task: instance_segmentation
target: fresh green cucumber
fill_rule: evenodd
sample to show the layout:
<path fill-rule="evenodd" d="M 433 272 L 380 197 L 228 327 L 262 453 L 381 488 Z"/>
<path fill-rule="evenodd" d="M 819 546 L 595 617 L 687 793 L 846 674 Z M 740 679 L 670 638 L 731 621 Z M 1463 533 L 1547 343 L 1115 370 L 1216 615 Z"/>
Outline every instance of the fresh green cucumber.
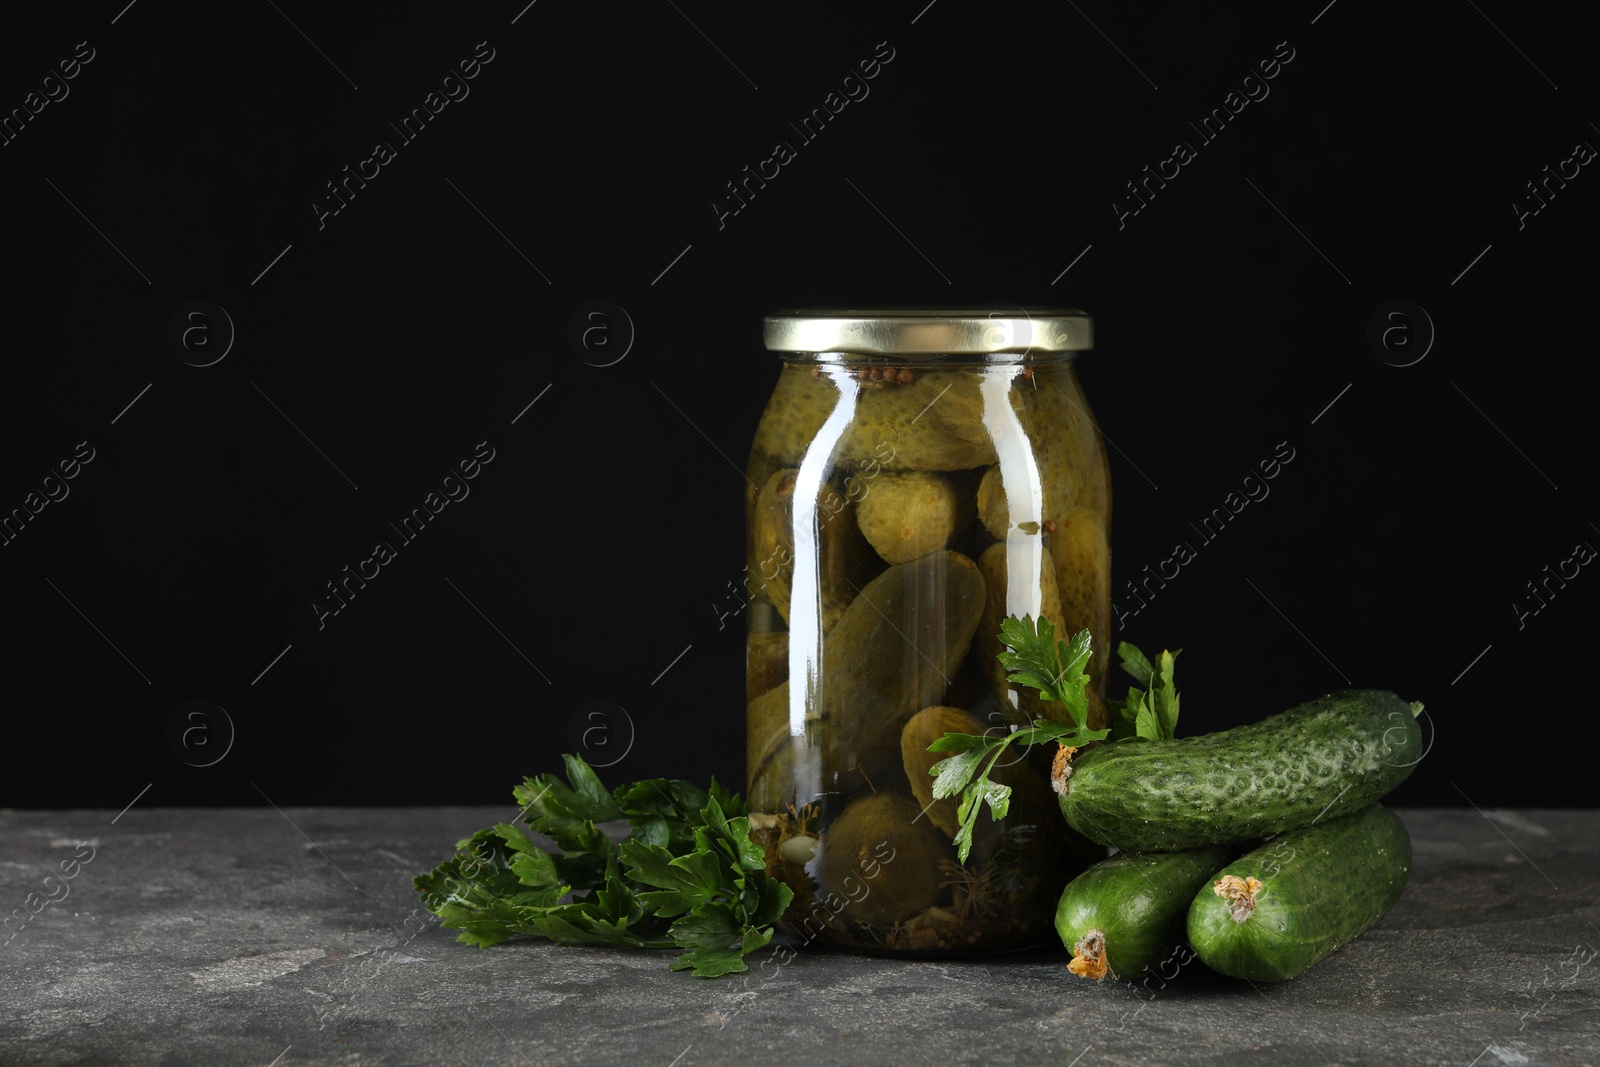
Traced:
<path fill-rule="evenodd" d="M 1134 978 L 1147 968 L 1157 965 L 1183 943 L 1185 919 L 1195 895 L 1235 853 L 1221 846 L 1162 853 L 1122 853 L 1096 863 L 1068 883 L 1059 900 L 1055 925 L 1064 945 L 1073 953 L 1068 970 L 1083 978 Z"/>
<path fill-rule="evenodd" d="M 1230 976 L 1262 981 L 1291 979 L 1374 925 L 1402 895 L 1411 863 L 1410 839 L 1398 816 L 1377 804 L 1361 812 L 1282 834 L 1226 867 L 1194 897 L 1187 916 L 1188 943 L 1207 966 Z"/>
<path fill-rule="evenodd" d="M 1407 703 L 1391 692 L 1351 690 L 1318 698 L 1259 722 L 1201 736 L 1159 741 L 1122 741 L 1078 751 L 1059 749 L 1052 778 L 1066 822 L 1090 840 L 1130 851 L 1168 851 L 1258 838 L 1358 811 L 1379 800 L 1407 778 L 1423 754 L 1416 717 L 1422 705 Z"/>

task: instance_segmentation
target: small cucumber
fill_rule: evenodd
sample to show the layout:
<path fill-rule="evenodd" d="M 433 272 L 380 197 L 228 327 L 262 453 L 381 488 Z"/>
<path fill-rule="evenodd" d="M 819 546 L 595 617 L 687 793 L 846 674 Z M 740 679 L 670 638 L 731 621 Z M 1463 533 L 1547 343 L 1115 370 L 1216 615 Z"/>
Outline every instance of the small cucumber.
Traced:
<path fill-rule="evenodd" d="M 1074 958 L 1068 964 L 1070 972 L 1084 978 L 1132 978 L 1166 958 L 1183 942 L 1185 917 L 1197 893 L 1236 852 L 1217 845 L 1199 849 L 1164 853 L 1123 853 L 1096 863 L 1073 879 L 1061 894 L 1056 914 L 1056 930 Z"/>
<path fill-rule="evenodd" d="M 1391 692 L 1351 690 L 1319 698 L 1258 722 L 1201 736 L 1159 741 L 1121 741 L 1076 752 L 1064 746 L 1058 751 L 1052 777 L 1066 821 L 1089 840 L 1131 851 L 1168 851 L 1259 838 L 1358 811 L 1379 800 L 1406 779 L 1423 754 L 1416 717 L 1422 705 L 1407 703 Z"/>
<path fill-rule="evenodd" d="M 1186 919 L 1189 944 L 1206 965 L 1229 976 L 1262 981 L 1289 980 L 1374 925 L 1402 895 L 1411 863 L 1411 841 L 1398 816 L 1375 804 L 1365 811 L 1285 833 L 1226 867 L 1193 900 Z"/>

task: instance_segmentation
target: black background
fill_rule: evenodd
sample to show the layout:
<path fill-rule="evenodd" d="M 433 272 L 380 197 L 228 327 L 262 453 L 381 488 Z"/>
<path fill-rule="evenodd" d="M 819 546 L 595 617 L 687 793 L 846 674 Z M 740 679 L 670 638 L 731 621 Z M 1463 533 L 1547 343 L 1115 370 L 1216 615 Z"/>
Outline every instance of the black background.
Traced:
<path fill-rule="evenodd" d="M 109 0 L 53 22 L 7 11 L 0 32 L 0 106 L 10 111 L 85 40 L 95 56 L 0 152 L 7 277 L 0 506 L 9 514 L 81 440 L 95 458 L 0 551 L 5 640 L 3 806 L 503 803 L 522 776 L 552 769 L 586 727 L 607 779 L 743 777 L 743 615 L 723 613 L 742 570 L 742 460 L 779 364 L 760 345 L 761 314 L 780 306 L 938 303 L 1087 308 L 1098 340 L 1079 368 L 1112 450 L 1116 585 L 1157 563 L 1281 441 L 1296 455 L 1270 487 L 1112 637 L 1182 649 L 1183 733 L 1247 722 L 1348 683 L 1425 701 L 1434 747 L 1393 801 L 1400 805 L 1590 805 L 1588 748 L 1567 738 L 1591 715 L 1594 578 L 1586 567 L 1520 625 L 1512 598 L 1600 532 L 1591 492 L 1590 261 L 1597 190 L 1586 166 L 1520 226 L 1510 202 L 1582 141 L 1598 145 L 1589 37 L 1559 18 L 1514 5 L 1280 5 L 936 4 L 828 5 L 493 3 L 445 14 L 436 5 L 263 3 L 220 14 L 212 6 Z M 483 440 L 495 457 L 417 540 L 320 628 L 311 602 Z M 311 202 L 482 41 L 494 58 L 344 209 L 318 222 Z M 192 299 L 225 307 L 237 335 L 220 363 L 191 367 L 167 341 L 169 317 Z M 173 713 L 191 699 L 224 707 L 237 737 L 214 766 L 186 766 L 167 742 Z M 621 362 L 597 368 L 566 340 L 573 313 L 593 299 L 624 307 L 636 335 Z M 787 129 L 883 41 L 894 56 L 811 144 Z M 711 198 L 788 140 L 798 156 L 720 229 Z M 1184 138 L 1198 156 L 1121 226 L 1111 201 Z M 1191 131 L 1261 60 L 1294 55 L 1209 145 Z M 1421 306 L 1433 325 L 1405 319 L 1392 353 L 1368 345 L 1368 318 L 1393 299 Z M 627 711 L 591 720 L 594 699 Z"/>

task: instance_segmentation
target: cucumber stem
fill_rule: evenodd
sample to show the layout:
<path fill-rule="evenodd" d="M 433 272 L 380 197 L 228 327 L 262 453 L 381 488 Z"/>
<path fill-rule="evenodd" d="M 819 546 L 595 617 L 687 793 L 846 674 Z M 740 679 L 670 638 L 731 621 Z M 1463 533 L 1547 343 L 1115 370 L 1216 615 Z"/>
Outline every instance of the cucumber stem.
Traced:
<path fill-rule="evenodd" d="M 1084 933 L 1073 949 L 1074 957 L 1068 964 L 1069 971 L 1077 976 L 1098 981 L 1104 978 L 1109 970 L 1105 958 L 1105 935 L 1100 929 L 1090 929 Z"/>
<path fill-rule="evenodd" d="M 1226 900 L 1230 917 L 1236 923 L 1243 923 L 1253 915 L 1258 895 L 1264 887 L 1264 883 L 1253 877 L 1241 878 L 1235 875 L 1228 874 L 1223 876 L 1214 883 L 1213 890 L 1216 895 Z"/>
<path fill-rule="evenodd" d="M 1410 705 L 1413 716 L 1415 718 L 1419 717 L 1423 710 L 1423 703 L 1419 701 L 1413 701 Z"/>

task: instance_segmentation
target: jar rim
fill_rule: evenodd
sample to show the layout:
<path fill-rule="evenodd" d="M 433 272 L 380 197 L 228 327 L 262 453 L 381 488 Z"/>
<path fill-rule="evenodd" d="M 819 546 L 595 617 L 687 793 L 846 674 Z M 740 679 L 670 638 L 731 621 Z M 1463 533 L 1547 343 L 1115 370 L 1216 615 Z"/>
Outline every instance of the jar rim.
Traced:
<path fill-rule="evenodd" d="M 779 309 L 764 317 L 763 339 L 766 350 L 789 353 L 829 353 L 909 356 L 1002 354 L 1017 355 L 1078 352 L 1093 348 L 1093 318 L 1083 310 L 1064 308 L 1030 310 L 1017 306 L 998 305 L 991 308 L 884 307 L 878 308 L 811 308 Z"/>

